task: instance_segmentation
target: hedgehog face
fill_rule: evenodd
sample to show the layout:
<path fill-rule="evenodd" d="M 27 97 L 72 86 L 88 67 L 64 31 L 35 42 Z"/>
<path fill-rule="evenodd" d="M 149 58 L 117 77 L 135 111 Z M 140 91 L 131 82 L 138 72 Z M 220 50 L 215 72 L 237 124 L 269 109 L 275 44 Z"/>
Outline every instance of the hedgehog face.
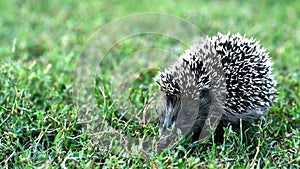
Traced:
<path fill-rule="evenodd" d="M 194 132 L 198 133 L 201 129 L 203 125 L 209 111 L 211 103 L 211 92 L 209 88 L 201 88 L 198 93 L 197 98 L 193 98 L 185 96 L 169 96 L 164 93 L 161 96 L 160 111 L 159 109 L 160 119 L 160 127 L 159 131 L 160 135 L 168 135 L 171 130 L 173 126 L 171 125 L 177 125 L 173 127 L 179 128 L 185 134 Z"/>
<path fill-rule="evenodd" d="M 178 113 L 180 109 L 180 98 L 176 96 L 164 96 L 162 95 L 161 99 L 161 103 L 159 107 L 159 114 L 160 126 L 159 133 L 162 135 L 171 129 L 172 123 L 173 125 L 177 117 Z"/>

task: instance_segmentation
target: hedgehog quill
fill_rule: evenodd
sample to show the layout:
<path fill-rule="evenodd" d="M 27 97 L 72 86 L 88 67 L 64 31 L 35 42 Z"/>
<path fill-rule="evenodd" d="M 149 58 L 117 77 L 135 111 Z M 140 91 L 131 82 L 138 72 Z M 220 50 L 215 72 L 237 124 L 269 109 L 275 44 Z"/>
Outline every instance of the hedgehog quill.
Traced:
<path fill-rule="evenodd" d="M 241 122 L 249 122 L 259 118 L 268 112 L 273 103 L 276 99 L 276 82 L 272 73 L 272 62 L 268 54 L 264 48 L 260 46 L 259 42 L 251 38 L 247 38 L 239 34 L 231 34 L 229 33 L 224 35 L 219 33 L 217 36 L 202 38 L 199 43 L 193 45 L 181 55 L 177 61 L 169 67 L 159 73 L 159 79 L 157 82 L 159 86 L 161 99 L 159 107 L 160 125 L 159 132 L 162 136 L 169 132 L 174 125 L 182 130 L 192 135 L 193 141 L 197 141 L 208 118 L 215 117 L 219 119 L 215 121 L 215 134 L 222 133 L 224 126 L 232 125 L 233 130 L 238 131 Z M 218 105 L 220 109 L 213 110 L 214 105 Z M 214 115 L 210 116 L 210 112 L 218 113 Z"/>

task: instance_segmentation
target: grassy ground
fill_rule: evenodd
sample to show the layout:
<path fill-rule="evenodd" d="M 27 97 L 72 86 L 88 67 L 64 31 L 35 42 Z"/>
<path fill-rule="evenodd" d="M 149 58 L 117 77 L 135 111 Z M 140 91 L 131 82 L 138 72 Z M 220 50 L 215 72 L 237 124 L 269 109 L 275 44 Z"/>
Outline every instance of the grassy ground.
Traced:
<path fill-rule="evenodd" d="M 65 167 L 90 168 L 101 165 L 101 167 L 131 167 L 135 168 L 148 167 L 160 168 L 165 167 L 202 167 L 213 168 L 217 167 L 232 168 L 300 168 L 300 61 L 300 21 L 300 1 L 247 1 L 243 2 L 235 1 L 185 2 L 151 1 L 142 1 L 135 3 L 111 1 L 111 2 L 92 1 L 84 3 L 78 3 L 71 1 L 0 1 L 0 102 L 0 166 L 5 168 L 18 167 Z M 228 129 L 223 143 L 217 144 L 211 141 L 207 144 L 199 146 L 192 152 L 181 146 L 175 147 L 157 156 L 152 155 L 148 161 L 141 156 L 136 154 L 128 158 L 106 152 L 93 143 L 81 123 L 81 115 L 74 106 L 72 94 L 72 79 L 81 50 L 90 37 L 98 28 L 111 21 L 135 12 L 150 12 L 148 11 L 169 13 L 184 18 L 209 35 L 213 35 L 219 32 L 241 32 L 260 40 L 262 45 L 269 51 L 274 63 L 274 72 L 278 81 L 279 99 L 270 112 L 264 117 L 251 126 L 245 136 L 232 132 Z M 137 104 L 137 108 L 143 107 L 144 101 L 148 99 L 152 91 L 157 89 L 148 78 L 132 84 L 133 102 Z M 129 40 L 112 49 L 110 54 L 122 57 L 134 52 L 139 47 Z M 110 98 L 103 100 L 101 90 L 96 90 L 101 113 L 108 114 L 118 109 Z M 173 46 L 176 42 L 158 36 L 150 37 L 157 47 L 167 49 Z M 157 127 L 152 125 L 143 130 L 148 136 L 157 133 Z M 110 67 L 103 67 L 108 74 L 102 76 L 104 85 L 110 73 Z M 112 124 L 120 129 L 125 126 L 118 120 Z M 103 95 L 108 95 L 112 89 L 106 87 Z M 133 128 L 124 130 L 129 134 L 135 130 L 132 123 Z M 144 85 L 146 89 L 146 95 L 143 89 L 140 84 Z"/>

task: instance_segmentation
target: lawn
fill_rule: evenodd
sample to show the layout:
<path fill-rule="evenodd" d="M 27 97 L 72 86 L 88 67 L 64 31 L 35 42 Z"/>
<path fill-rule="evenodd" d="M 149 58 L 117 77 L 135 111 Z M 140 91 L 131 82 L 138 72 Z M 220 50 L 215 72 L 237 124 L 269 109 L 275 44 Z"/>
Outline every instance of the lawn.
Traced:
<path fill-rule="evenodd" d="M 0 163 L 1 168 L 30 168 L 34 167 L 49 168 L 169 168 L 177 167 L 190 168 L 300 168 L 300 21 L 300 1 L 269 0 L 263 1 L 188 1 L 184 2 L 174 1 L 104 1 L 89 1 L 81 3 L 69 0 L 63 1 L 41 1 L 1 0 L 0 5 Z M 152 98 L 156 98 L 158 88 L 154 81 L 158 69 L 173 62 L 161 56 L 175 55 L 179 56 L 187 47 L 188 43 L 181 43 L 179 39 L 165 36 L 159 32 L 122 37 L 117 36 L 127 31 L 126 24 L 133 25 L 145 20 L 143 27 L 156 29 L 155 17 L 145 18 L 142 14 L 138 14 L 140 21 L 127 19 L 124 23 L 113 22 L 113 27 L 103 34 L 99 29 L 126 15 L 143 12 L 157 12 L 179 17 L 185 20 L 187 24 L 180 25 L 183 29 L 192 24 L 202 32 L 210 36 L 227 32 L 247 34 L 247 37 L 255 37 L 269 53 L 274 63 L 274 73 L 277 81 L 278 99 L 268 114 L 252 124 L 244 134 L 232 132 L 230 127 L 225 129 L 224 142 L 218 143 L 211 139 L 205 144 L 176 145 L 165 150 L 161 153 L 152 153 L 146 156 L 140 153 L 130 153 L 118 148 L 118 142 L 110 135 L 103 135 L 97 140 L 90 132 L 120 131 L 123 135 L 146 139 L 157 137 L 157 120 L 153 114 L 150 119 L 151 123 L 146 123 L 139 114 L 145 111 Z M 104 42 L 112 42 L 108 47 L 96 40 L 100 35 L 109 39 Z M 167 21 L 162 30 L 171 31 L 176 29 Z M 100 53 L 104 53 L 106 57 L 89 60 L 91 55 Z M 104 136 L 111 145 L 110 149 L 103 148 Z M 152 57 L 151 68 L 141 69 L 149 61 Z M 96 107 L 90 108 L 88 103 L 95 103 Z M 76 80 L 84 80 L 83 85 Z M 123 117 L 119 112 L 126 112 Z M 78 88 L 89 91 L 85 93 Z"/>

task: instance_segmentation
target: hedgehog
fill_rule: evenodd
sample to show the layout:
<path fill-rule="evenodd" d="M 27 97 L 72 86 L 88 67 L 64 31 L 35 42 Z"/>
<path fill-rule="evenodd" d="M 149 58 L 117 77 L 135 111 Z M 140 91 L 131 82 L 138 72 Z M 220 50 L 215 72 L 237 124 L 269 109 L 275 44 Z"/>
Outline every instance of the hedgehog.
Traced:
<path fill-rule="evenodd" d="M 200 41 L 194 44 L 181 55 L 177 61 L 164 70 L 159 72 L 157 83 L 160 91 L 159 116 L 159 133 L 162 137 L 171 131 L 172 127 L 179 128 L 185 132 L 192 135 L 192 141 L 196 141 L 200 138 L 202 129 L 207 123 L 207 119 L 214 119 L 215 135 L 222 136 L 223 128 L 231 124 L 233 131 L 239 131 L 241 122 L 249 123 L 259 118 L 267 113 L 272 105 L 276 100 L 276 96 L 277 92 L 275 88 L 276 82 L 272 73 L 272 62 L 265 48 L 261 47 L 259 42 L 252 38 L 248 38 L 240 33 L 234 34 L 223 34 L 219 33 L 215 36 L 211 37 L 207 36 L 200 39 Z"/>

